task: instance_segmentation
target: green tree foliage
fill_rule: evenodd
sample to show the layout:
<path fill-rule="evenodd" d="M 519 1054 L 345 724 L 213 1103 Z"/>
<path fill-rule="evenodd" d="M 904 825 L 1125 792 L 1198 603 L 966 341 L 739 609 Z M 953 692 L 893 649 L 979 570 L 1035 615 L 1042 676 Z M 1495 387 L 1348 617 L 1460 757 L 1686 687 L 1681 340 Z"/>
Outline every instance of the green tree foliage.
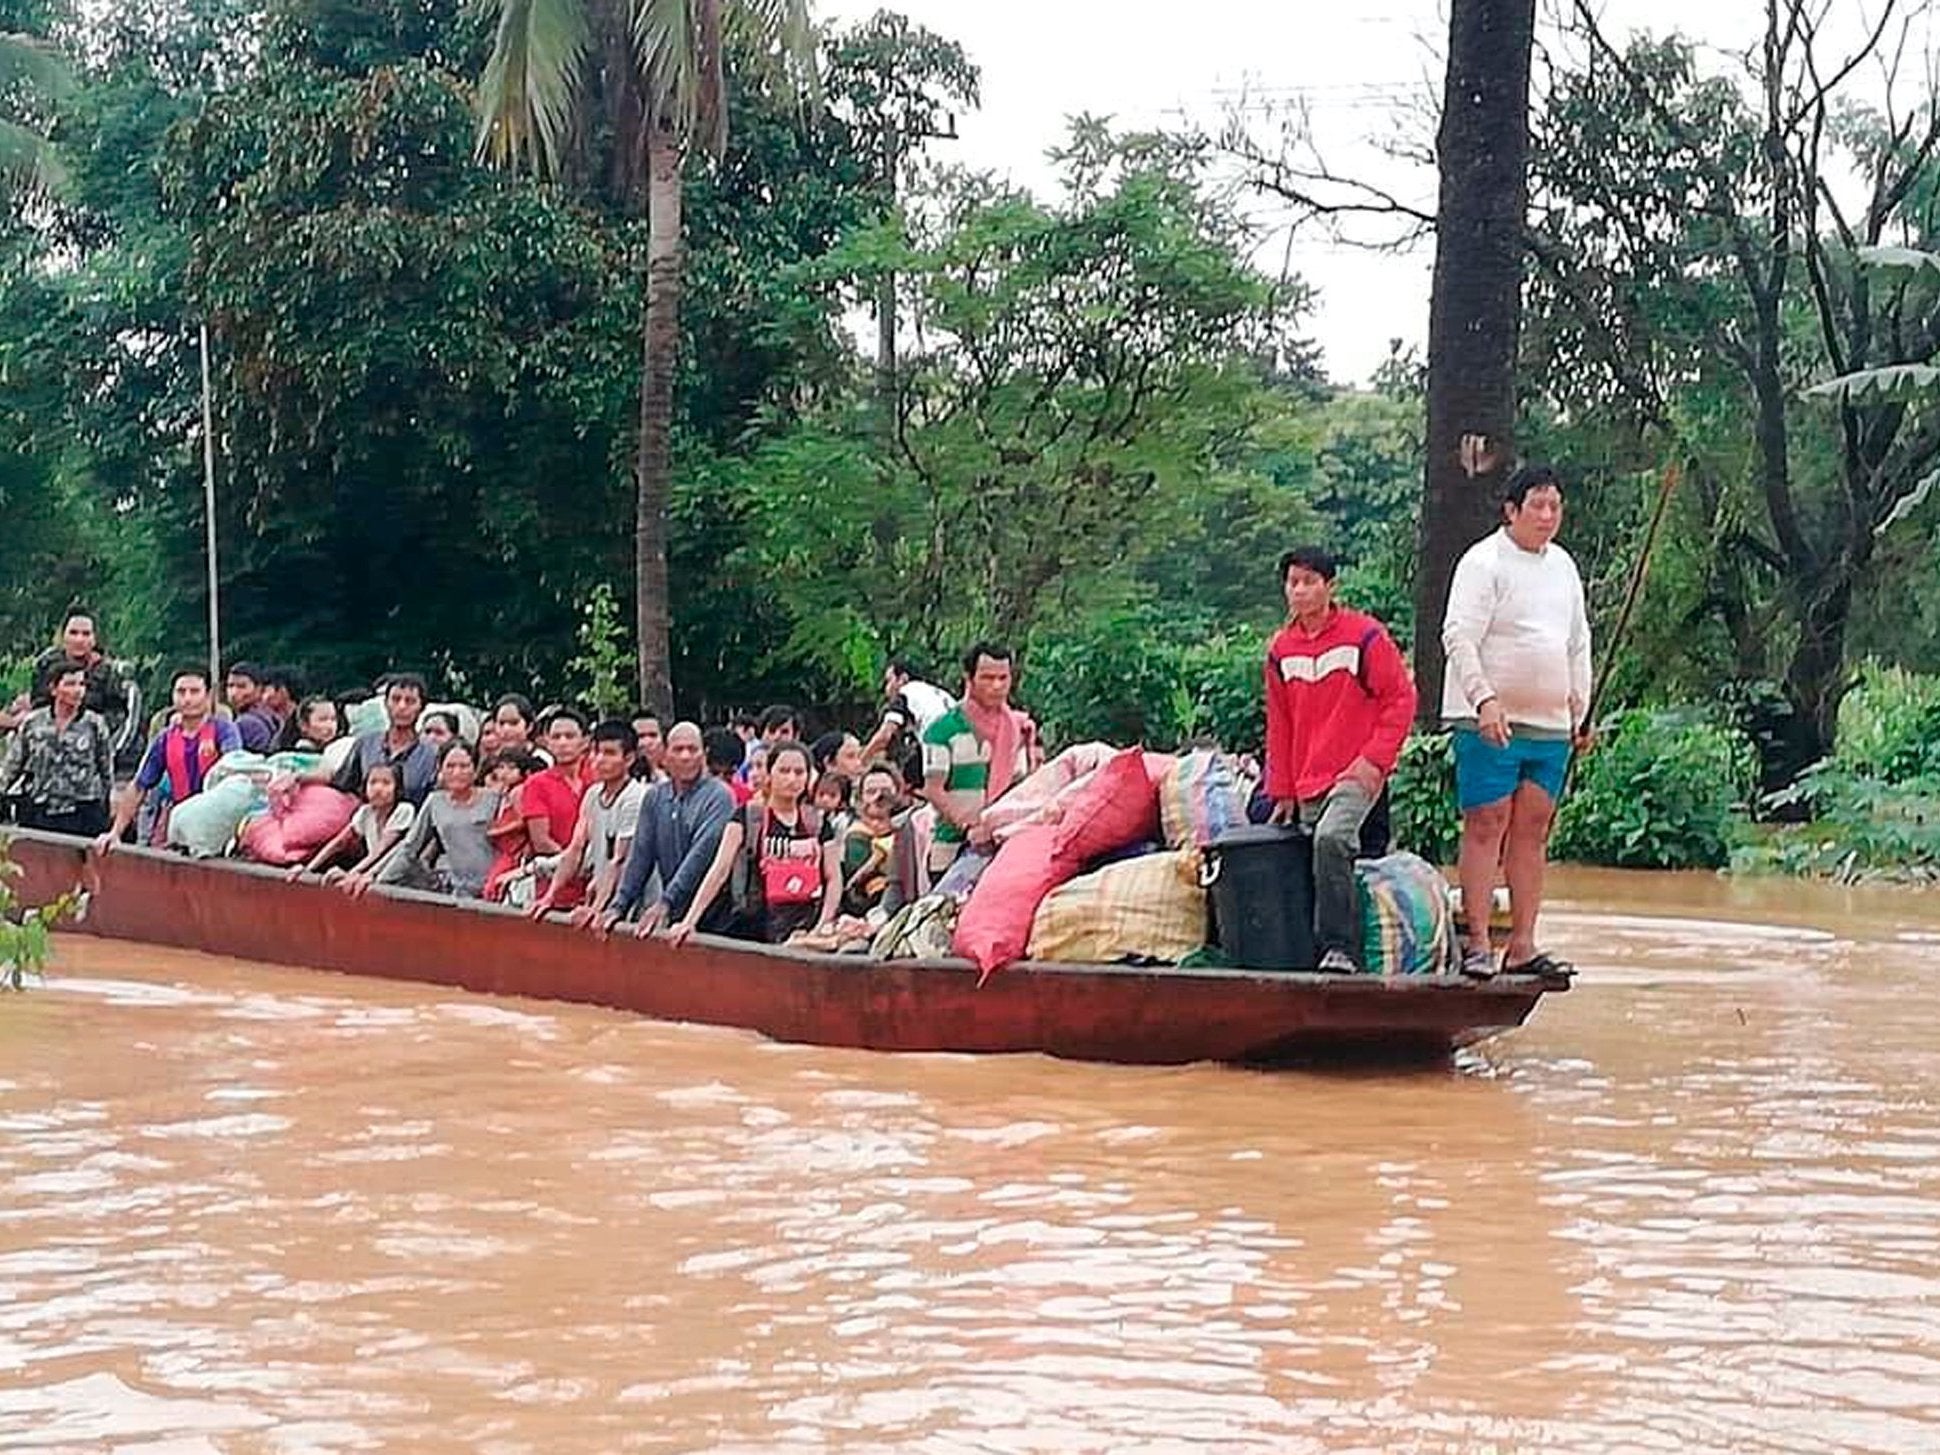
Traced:
<path fill-rule="evenodd" d="M 1933 293 L 1874 286 L 1854 257 L 1889 233 L 1926 236 L 1940 132 L 1923 113 L 1877 115 L 1848 91 L 1857 69 L 1812 52 L 1818 36 L 1789 2 L 1770 9 L 1765 40 L 1743 69 L 1675 39 L 1614 46 L 1582 19 L 1591 64 L 1560 71 L 1542 112 L 1534 151 L 1533 279 L 1524 378 L 1551 436 L 1603 476 L 1642 477 L 1672 457 L 1687 464 L 1687 486 L 1655 616 L 1673 680 L 1774 684 L 1742 696 L 1781 707 L 1759 725 L 1770 779 L 1784 780 L 1829 750 L 1846 682 L 1851 628 L 1894 560 L 1886 548 L 1940 454 L 1940 441 L 1919 413 L 1846 398 L 1836 409 L 1802 397 L 1803 387 L 1831 375 L 1926 360 L 1940 310 Z"/>
<path fill-rule="evenodd" d="M 1634 709 L 1615 716 L 1594 751 L 1581 757 L 1575 768 L 1572 790 L 1559 811 L 1553 845 L 1558 858 L 1623 867 L 1672 868 L 1716 868 L 1725 864 L 1742 838 L 1755 782 L 1755 762 L 1751 742 L 1738 730 L 1699 711 Z"/>

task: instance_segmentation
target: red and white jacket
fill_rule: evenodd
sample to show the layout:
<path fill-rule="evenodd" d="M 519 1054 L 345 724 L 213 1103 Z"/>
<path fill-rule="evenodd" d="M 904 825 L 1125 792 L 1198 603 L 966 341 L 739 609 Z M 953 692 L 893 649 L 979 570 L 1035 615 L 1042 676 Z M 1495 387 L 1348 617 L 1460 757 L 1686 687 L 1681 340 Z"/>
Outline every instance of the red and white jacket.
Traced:
<path fill-rule="evenodd" d="M 1356 758 L 1365 758 L 1385 775 L 1392 773 L 1417 708 L 1417 691 L 1399 650 L 1382 623 L 1364 613 L 1337 606 L 1319 631 L 1310 633 L 1295 622 L 1284 627 L 1269 644 L 1265 670 L 1267 733 L 1266 789 L 1273 799 L 1309 800 L 1326 795 Z"/>

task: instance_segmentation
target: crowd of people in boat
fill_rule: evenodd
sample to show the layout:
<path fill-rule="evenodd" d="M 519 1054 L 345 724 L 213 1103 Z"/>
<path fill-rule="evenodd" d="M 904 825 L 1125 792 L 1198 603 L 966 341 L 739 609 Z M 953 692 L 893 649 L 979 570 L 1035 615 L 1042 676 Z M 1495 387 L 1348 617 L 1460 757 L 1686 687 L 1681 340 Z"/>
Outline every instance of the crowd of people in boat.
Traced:
<path fill-rule="evenodd" d="M 907 659 L 886 665 L 883 709 L 870 724 L 808 736 L 802 714 L 784 704 L 709 727 L 645 709 L 598 719 L 567 703 L 541 709 L 515 691 L 485 706 L 437 702 L 422 676 L 394 671 L 353 696 L 307 695 L 300 669 L 231 662 L 219 683 L 201 666 L 174 671 L 167 701 L 148 714 L 133 673 L 105 653 L 93 616 L 77 609 L 33 666 L 32 692 L 1 715 L 0 789 L 20 825 L 87 837 L 105 854 L 124 842 L 246 857 L 357 896 L 381 884 L 504 903 L 608 935 L 619 927 L 681 943 L 699 931 L 830 946 L 864 940 L 888 913 L 928 893 L 965 853 L 987 857 L 994 845 L 991 810 L 1046 759 L 1035 722 L 1011 702 L 1017 662 L 1008 646 L 981 640 L 964 651 L 954 692 L 926 680 Z M 1508 484 L 1501 528 L 1474 545 L 1457 568 L 1443 631 L 1448 663 L 1442 715 L 1452 728 L 1463 834 L 1460 873 L 1468 914 L 1466 973 L 1494 974 L 1486 913 L 1499 875 L 1508 879 L 1514 912 L 1506 968 L 1563 969 L 1534 944 L 1548 831 L 1573 746 L 1584 746 L 1590 682 L 1588 625 L 1580 576 L 1554 538 L 1562 518 L 1562 486 L 1553 469 L 1528 467 Z M 1298 547 L 1278 561 L 1288 614 L 1264 661 L 1265 764 L 1257 770 L 1256 818 L 1305 824 L 1313 838 L 1315 943 L 1322 969 L 1357 969 L 1363 944 L 1354 870 L 1417 711 L 1409 668 L 1383 623 L 1336 600 L 1337 564 L 1325 548 Z"/>

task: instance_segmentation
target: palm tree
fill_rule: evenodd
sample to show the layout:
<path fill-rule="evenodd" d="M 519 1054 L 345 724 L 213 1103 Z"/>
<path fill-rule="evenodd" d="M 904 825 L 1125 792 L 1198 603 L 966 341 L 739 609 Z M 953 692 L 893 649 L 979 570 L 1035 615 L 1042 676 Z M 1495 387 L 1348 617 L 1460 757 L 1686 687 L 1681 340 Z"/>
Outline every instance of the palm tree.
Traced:
<path fill-rule="evenodd" d="M 642 699 L 665 710 L 672 704 L 667 549 L 671 430 L 683 257 L 682 176 L 689 151 L 697 147 L 718 159 L 726 143 L 725 57 L 732 39 L 751 53 L 778 58 L 790 81 L 813 86 L 813 36 L 805 0 L 481 0 L 497 31 L 480 86 L 479 154 L 502 165 L 523 166 L 545 176 L 588 184 L 595 178 L 611 200 L 630 207 L 645 206 L 649 229 L 635 486 L 636 625 Z"/>
<path fill-rule="evenodd" d="M 12 114 L 0 114 L 0 199 L 22 192 L 42 192 L 56 185 L 61 174 L 53 148 L 38 123 L 48 104 L 65 94 L 71 87 L 71 77 L 66 67 L 44 40 L 24 34 L 0 32 L 0 97 L 11 103 Z"/>

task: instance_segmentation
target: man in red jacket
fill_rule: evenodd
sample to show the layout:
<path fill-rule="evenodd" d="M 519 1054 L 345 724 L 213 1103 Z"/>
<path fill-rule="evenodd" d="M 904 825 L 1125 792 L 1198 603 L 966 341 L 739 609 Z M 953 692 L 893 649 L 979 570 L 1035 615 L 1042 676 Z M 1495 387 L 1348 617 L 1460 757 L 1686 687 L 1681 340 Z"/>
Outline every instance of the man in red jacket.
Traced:
<path fill-rule="evenodd" d="M 1312 827 L 1315 889 L 1315 940 L 1322 971 L 1359 970 L 1362 940 L 1354 873 L 1362 826 L 1394 768 L 1417 708 L 1416 690 L 1400 652 L 1385 627 L 1372 617 L 1335 603 L 1337 565 L 1329 552 L 1311 545 L 1286 552 L 1279 564 L 1291 620 L 1270 642 L 1266 662 L 1267 753 L 1266 786 L 1275 803 L 1273 821 L 1303 823 Z"/>

